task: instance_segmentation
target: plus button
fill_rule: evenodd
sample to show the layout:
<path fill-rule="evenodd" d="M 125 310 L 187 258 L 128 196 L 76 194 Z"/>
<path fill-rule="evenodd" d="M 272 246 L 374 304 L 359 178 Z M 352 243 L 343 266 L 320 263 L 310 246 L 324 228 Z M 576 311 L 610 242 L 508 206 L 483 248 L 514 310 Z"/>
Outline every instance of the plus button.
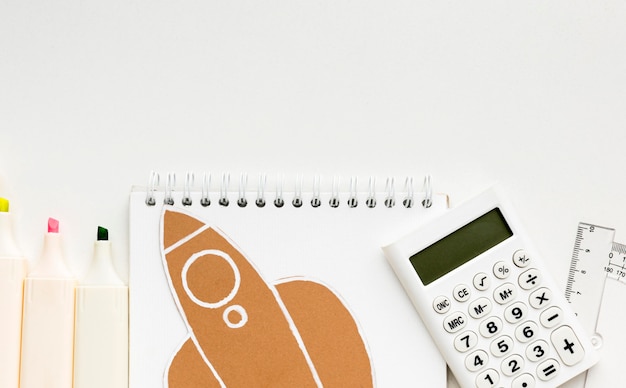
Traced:
<path fill-rule="evenodd" d="M 574 343 L 569 342 L 568 339 L 566 339 L 564 340 L 565 346 L 563 349 L 569 351 L 571 355 L 572 354 L 574 353 L 573 346 L 574 348 Z"/>

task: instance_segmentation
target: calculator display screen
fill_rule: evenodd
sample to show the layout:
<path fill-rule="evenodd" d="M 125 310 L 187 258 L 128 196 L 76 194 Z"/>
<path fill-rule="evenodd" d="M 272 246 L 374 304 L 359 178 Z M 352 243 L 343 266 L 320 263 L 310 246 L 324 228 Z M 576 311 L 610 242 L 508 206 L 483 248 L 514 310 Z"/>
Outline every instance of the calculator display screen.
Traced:
<path fill-rule="evenodd" d="M 450 234 L 410 257 L 410 262 L 425 286 L 510 237 L 513 233 L 499 209 L 495 208 L 458 229 Z"/>

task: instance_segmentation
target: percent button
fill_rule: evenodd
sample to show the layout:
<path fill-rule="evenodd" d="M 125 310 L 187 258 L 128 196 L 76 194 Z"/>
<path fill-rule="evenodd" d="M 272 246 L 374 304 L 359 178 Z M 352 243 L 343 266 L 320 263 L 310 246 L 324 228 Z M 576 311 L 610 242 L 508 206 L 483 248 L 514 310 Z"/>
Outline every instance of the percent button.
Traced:
<path fill-rule="evenodd" d="M 510 273 L 510 268 L 509 264 L 503 261 L 499 261 L 494 265 L 493 270 L 494 276 L 495 276 L 499 279 L 504 279 L 508 277 Z"/>

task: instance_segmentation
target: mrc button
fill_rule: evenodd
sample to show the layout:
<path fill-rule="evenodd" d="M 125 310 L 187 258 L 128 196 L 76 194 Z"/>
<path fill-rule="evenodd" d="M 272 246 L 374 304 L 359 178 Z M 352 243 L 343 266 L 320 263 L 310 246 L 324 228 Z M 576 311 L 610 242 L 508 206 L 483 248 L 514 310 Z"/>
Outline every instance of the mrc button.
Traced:
<path fill-rule="evenodd" d="M 467 319 L 465 315 L 461 312 L 456 312 L 444 318 L 444 328 L 447 332 L 452 333 L 456 332 L 460 330 L 466 326 Z"/>

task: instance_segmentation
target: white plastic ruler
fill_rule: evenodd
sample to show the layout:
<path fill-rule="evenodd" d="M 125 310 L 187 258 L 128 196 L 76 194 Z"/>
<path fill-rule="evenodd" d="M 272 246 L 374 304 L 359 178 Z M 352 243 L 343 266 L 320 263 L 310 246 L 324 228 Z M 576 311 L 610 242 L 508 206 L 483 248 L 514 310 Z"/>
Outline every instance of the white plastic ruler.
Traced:
<path fill-rule="evenodd" d="M 592 343 L 598 347 L 602 345 L 602 338 L 597 331 L 597 326 L 606 280 L 610 278 L 626 283 L 626 246 L 613 241 L 615 231 L 614 229 L 586 223 L 579 223 L 576 236 L 565 293 L 566 298 L 582 324 L 592 338 Z M 567 387 L 585 387 L 586 374 L 571 382 Z"/>

